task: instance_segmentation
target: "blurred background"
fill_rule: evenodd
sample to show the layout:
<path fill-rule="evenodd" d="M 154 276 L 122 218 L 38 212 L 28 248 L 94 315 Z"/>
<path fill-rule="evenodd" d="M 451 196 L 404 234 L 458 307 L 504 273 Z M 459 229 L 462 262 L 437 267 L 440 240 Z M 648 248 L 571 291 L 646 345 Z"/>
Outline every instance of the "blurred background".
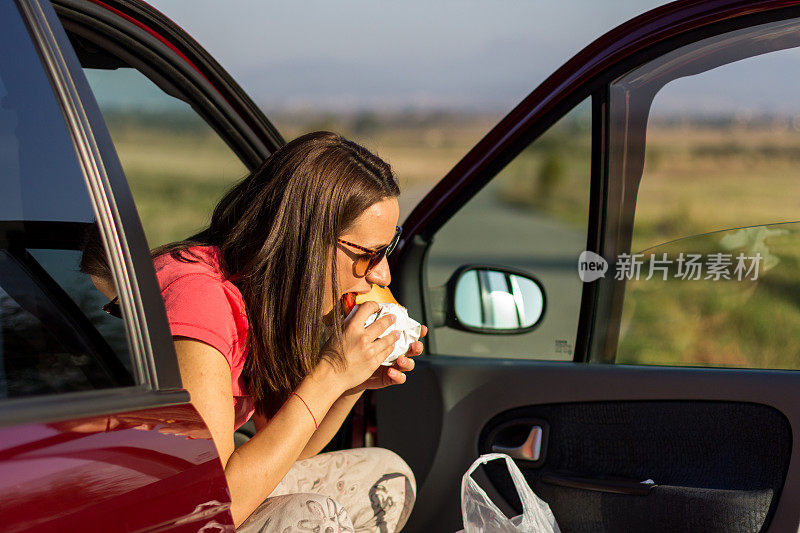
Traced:
<path fill-rule="evenodd" d="M 659 4 L 654 1 L 607 0 L 599 3 L 586 0 L 569 2 L 506 0 L 486 3 L 472 0 L 410 1 L 389 4 L 360 0 L 339 2 L 311 1 L 302 4 L 248 0 L 221 2 L 217 0 L 154 0 L 149 3 L 176 22 L 212 54 L 263 110 L 287 140 L 309 131 L 324 129 L 337 131 L 377 152 L 393 166 L 403 191 L 401 218 L 483 135 L 553 71 L 597 37 L 626 20 Z M 143 76 L 100 71 L 86 71 L 108 121 L 136 199 L 152 246 L 180 238 L 203 226 L 213 204 L 232 182 L 243 176 L 244 169 L 235 157 L 182 102 L 168 97 Z"/>

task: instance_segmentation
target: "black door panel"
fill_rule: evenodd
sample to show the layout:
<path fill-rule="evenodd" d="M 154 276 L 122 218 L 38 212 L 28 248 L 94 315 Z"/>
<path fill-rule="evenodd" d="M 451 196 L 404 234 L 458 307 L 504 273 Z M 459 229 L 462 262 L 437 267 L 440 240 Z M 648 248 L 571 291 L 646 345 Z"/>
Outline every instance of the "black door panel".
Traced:
<path fill-rule="evenodd" d="M 800 405 L 795 400 L 800 378 L 795 372 L 593 365 L 430 356 L 421 359 L 405 386 L 379 391 L 377 398 L 380 445 L 394 450 L 408 461 L 418 479 L 418 497 L 407 531 L 452 531 L 461 528 L 459 480 L 470 464 L 482 452 L 480 436 L 490 425 L 507 419 L 512 409 L 525 418 L 544 419 L 550 426 L 544 465 L 532 475 L 534 490 L 549 502 L 564 530 L 615 531 L 658 530 L 665 517 L 681 516 L 680 528 L 671 531 L 700 531 L 710 524 L 719 531 L 756 531 L 770 509 L 769 531 L 796 531 L 800 493 L 798 459 L 789 457 L 800 415 Z M 578 477 L 598 478 L 611 475 L 641 481 L 652 478 L 657 485 L 644 497 L 576 489 L 540 482 L 540 471 Z M 515 502 L 506 501 L 481 469 L 474 476 L 503 510 L 513 516 Z"/>
<path fill-rule="evenodd" d="M 682 530 L 691 524 L 694 531 L 760 531 L 783 485 L 791 451 L 791 426 L 779 411 L 763 405 L 729 402 L 646 402 L 579 403 L 537 406 L 510 410 L 495 417 L 484 429 L 479 446 L 480 453 L 491 452 L 493 428 L 529 418 L 547 421 L 549 428 L 549 453 L 538 469 L 520 464 L 528 482 L 539 496 L 549 502 L 563 531 L 624 531 L 639 530 L 673 532 Z M 522 512 L 513 486 L 501 465 L 490 463 L 485 468 L 493 484 L 518 513 Z"/>

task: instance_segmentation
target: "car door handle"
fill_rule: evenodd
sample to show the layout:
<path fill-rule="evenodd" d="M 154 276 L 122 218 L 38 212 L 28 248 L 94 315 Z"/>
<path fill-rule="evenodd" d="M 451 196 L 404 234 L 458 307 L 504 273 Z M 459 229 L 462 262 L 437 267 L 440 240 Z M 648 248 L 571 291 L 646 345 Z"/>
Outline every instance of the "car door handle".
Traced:
<path fill-rule="evenodd" d="M 498 453 L 503 453 L 514 459 L 529 461 L 538 461 L 541 455 L 543 431 L 541 426 L 536 425 L 531 428 L 525 441 L 520 446 L 505 446 L 501 444 L 492 444 L 492 451 Z"/>

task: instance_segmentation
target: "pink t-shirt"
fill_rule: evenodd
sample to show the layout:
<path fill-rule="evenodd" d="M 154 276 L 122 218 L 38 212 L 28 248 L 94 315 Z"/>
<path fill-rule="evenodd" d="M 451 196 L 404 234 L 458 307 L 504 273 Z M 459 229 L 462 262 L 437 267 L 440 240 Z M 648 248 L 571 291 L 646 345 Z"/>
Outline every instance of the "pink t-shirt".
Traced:
<path fill-rule="evenodd" d="M 171 334 L 198 340 L 215 348 L 224 356 L 230 367 L 234 404 L 236 429 L 245 423 L 254 412 L 254 405 L 241 376 L 247 353 L 248 323 L 244 301 L 238 288 L 224 277 L 219 266 L 220 251 L 217 247 L 203 246 L 188 249 L 200 260 L 196 262 L 183 262 L 173 258 L 170 254 L 164 254 L 154 259 L 154 265 L 163 298 Z M 184 257 L 192 258 L 187 252 Z"/>

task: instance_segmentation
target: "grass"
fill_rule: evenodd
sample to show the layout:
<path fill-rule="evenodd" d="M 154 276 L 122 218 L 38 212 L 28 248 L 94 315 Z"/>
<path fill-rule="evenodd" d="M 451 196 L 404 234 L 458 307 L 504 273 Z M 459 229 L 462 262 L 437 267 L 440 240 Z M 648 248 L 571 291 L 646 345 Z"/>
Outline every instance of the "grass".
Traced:
<path fill-rule="evenodd" d="M 207 225 L 211 211 L 226 190 L 244 176 L 247 170 L 232 152 L 206 124 L 187 115 L 143 116 L 106 111 L 105 116 L 140 214 L 150 247 L 185 238 Z M 447 114 L 422 115 L 402 114 L 379 116 L 359 114 L 340 116 L 295 115 L 271 117 L 279 124 L 285 137 L 291 139 L 310 131 L 326 129 L 338 132 L 370 148 L 392 165 L 402 191 L 429 187 L 440 179 L 490 128 L 498 117 L 484 116 L 463 116 Z"/>
<path fill-rule="evenodd" d="M 288 140 L 310 131 L 325 130 L 337 132 L 373 151 L 392 166 L 402 191 L 419 187 L 426 188 L 439 181 L 491 128 L 502 117 L 494 115 L 467 115 L 439 112 L 402 112 L 381 114 L 366 112 L 353 114 L 320 116 L 315 113 L 281 113 L 270 115 Z"/>
<path fill-rule="evenodd" d="M 540 212 L 579 228 L 585 228 L 588 222 L 588 212 L 590 177 L 591 135 L 589 127 L 588 109 L 579 107 L 524 150 L 494 178 L 498 183 L 498 193 L 501 200 L 508 204 Z"/>
<path fill-rule="evenodd" d="M 216 134 L 203 123 L 189 123 L 183 128 L 176 128 L 156 122 L 143 124 L 123 116 L 112 116 L 107 121 L 135 201 L 151 248 L 189 236 L 206 226 L 213 206 L 229 187 L 246 174 L 246 168 Z"/>
<path fill-rule="evenodd" d="M 769 132 L 759 131 L 729 131 L 696 129 L 690 133 L 680 127 L 679 131 L 653 131 L 649 136 L 643 179 L 640 186 L 632 248 L 636 250 L 645 249 L 677 237 L 743 226 L 800 220 L 796 198 L 787 193 L 796 189 L 800 144 L 800 133 L 789 131 L 773 132 L 771 145 L 764 138 Z"/>
<path fill-rule="evenodd" d="M 722 281 L 641 280 L 627 283 L 617 361 L 626 363 L 748 367 L 755 368 L 800 368 L 800 225 L 784 223 L 800 220 L 798 207 L 800 148 L 800 132 L 767 126 L 721 128 L 698 126 L 654 127 L 648 133 L 648 148 L 635 216 L 632 249 L 660 254 L 666 252 L 674 259 L 681 252 L 752 254 L 759 252 L 767 258 L 757 281 Z M 744 226 L 761 226 L 768 231 L 732 229 Z"/>
<path fill-rule="evenodd" d="M 736 280 L 682 280 L 676 277 L 674 267 L 666 281 L 659 277 L 627 282 L 617 362 L 635 364 L 665 364 L 767 368 L 799 368 L 800 362 L 800 286 L 796 281 L 800 262 L 800 224 L 769 227 L 782 232 L 765 239 L 771 261 L 763 262 L 757 280 Z M 723 251 L 734 256 L 741 252 L 748 256 L 754 253 L 747 245 L 733 248 L 723 246 L 725 236 L 734 232 L 722 232 L 664 246 L 655 250 L 658 256 L 665 252 L 674 261 L 681 252 L 703 253 Z"/>

